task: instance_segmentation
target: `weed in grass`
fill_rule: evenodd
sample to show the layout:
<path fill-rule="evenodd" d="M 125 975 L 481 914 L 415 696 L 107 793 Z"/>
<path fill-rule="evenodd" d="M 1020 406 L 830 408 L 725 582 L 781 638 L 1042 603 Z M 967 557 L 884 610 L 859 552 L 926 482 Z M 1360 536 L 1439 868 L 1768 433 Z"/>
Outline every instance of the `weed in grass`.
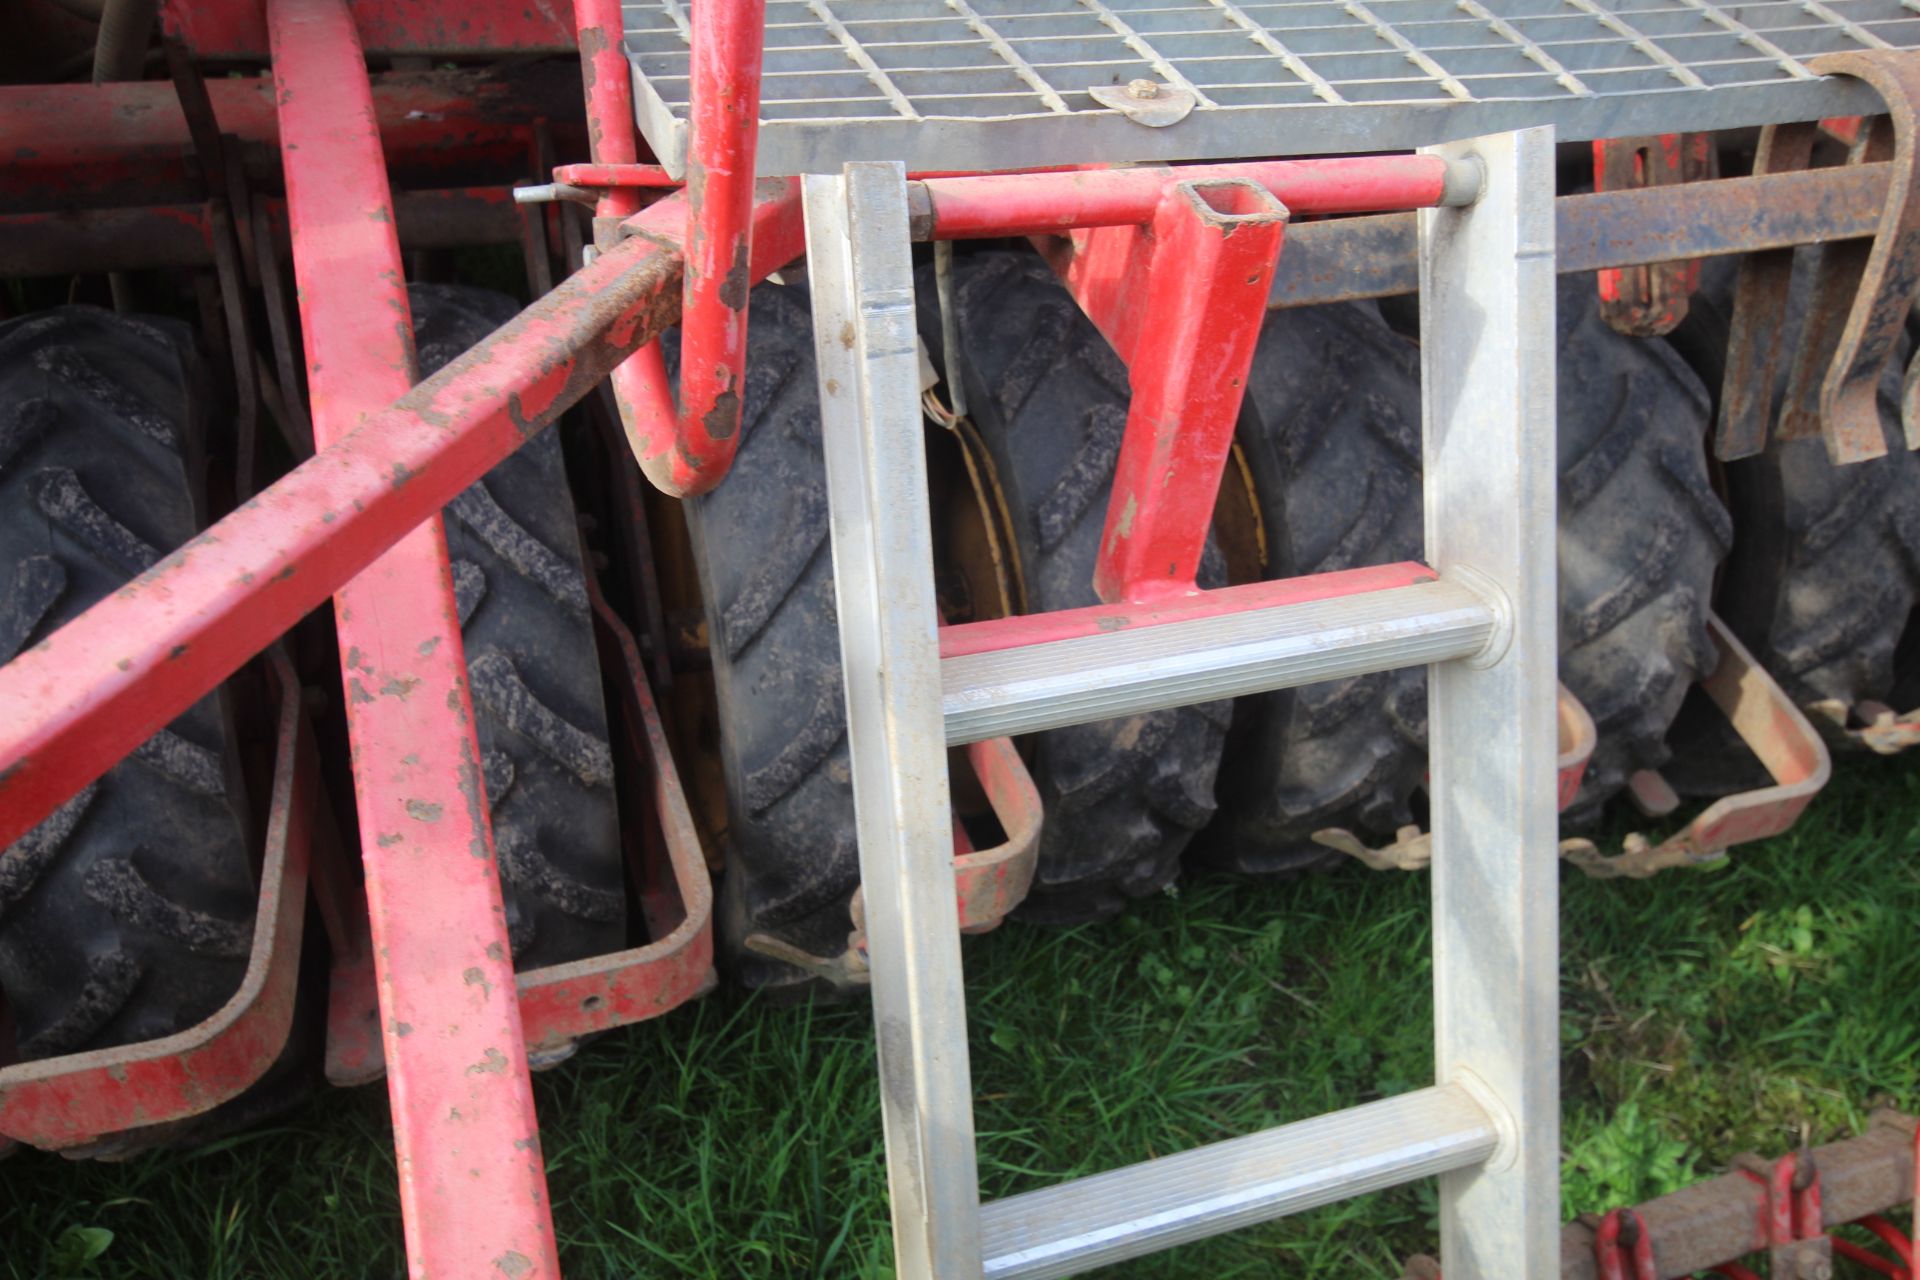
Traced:
<path fill-rule="evenodd" d="M 1649 882 L 1562 880 L 1565 1211 L 1601 1211 L 1718 1170 L 1739 1150 L 1775 1152 L 1859 1130 L 1873 1105 L 1920 1102 L 1920 951 L 1911 942 L 1920 903 L 1920 771 L 1907 761 L 1855 761 L 1787 837 L 1740 851 L 1722 869 L 1668 874 Z M 1198 881 L 1103 925 L 1051 932 L 1014 924 L 966 944 L 984 1193 L 999 1196 L 1421 1086 L 1432 1078 L 1426 879 L 1353 870 L 1284 882 Z M 725 992 L 651 1023 L 609 1034 L 535 1082 L 563 1265 L 574 1280 L 698 1276 L 881 1280 L 891 1276 L 870 1019 L 861 1004 L 780 1010 Z M 378 1088 L 324 1094 L 282 1124 L 193 1153 L 160 1152 L 115 1165 L 72 1164 L 27 1151 L 1 1166 L 6 1276 L 398 1277 L 404 1274 L 385 1092 Z M 1113 1270 L 1128 1277 L 1398 1276 L 1401 1257 L 1434 1246 L 1437 1196 L 1424 1184 L 1383 1192 Z"/>

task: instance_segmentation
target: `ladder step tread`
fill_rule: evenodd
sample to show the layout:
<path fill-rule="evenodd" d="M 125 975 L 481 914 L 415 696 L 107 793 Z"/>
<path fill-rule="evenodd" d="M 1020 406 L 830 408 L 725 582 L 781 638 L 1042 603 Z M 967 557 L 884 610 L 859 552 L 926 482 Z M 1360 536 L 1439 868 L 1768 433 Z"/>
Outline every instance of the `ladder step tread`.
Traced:
<path fill-rule="evenodd" d="M 1472 1096 L 1458 1086 L 1443 1084 L 989 1203 L 980 1208 L 986 1278 L 1033 1280 L 1069 1275 L 1379 1189 L 1479 1163 L 1492 1153 L 1498 1140 L 1493 1123 Z"/>
<path fill-rule="evenodd" d="M 1082 723 L 1147 711 L 1468 656 L 1484 648 L 1493 634 L 1496 616 L 1486 598 L 1460 580 L 1444 578 L 1322 599 L 1197 616 L 1097 634 L 946 657 L 941 660 L 942 699 L 949 745 Z M 1211 597 L 1250 589 L 1230 588 Z"/>

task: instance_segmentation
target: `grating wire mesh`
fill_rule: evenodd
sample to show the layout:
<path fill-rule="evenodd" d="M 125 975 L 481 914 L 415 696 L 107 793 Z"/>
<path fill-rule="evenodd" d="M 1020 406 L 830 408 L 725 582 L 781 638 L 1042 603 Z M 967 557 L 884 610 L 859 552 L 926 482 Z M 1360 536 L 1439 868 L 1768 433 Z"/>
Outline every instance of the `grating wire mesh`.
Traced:
<path fill-rule="evenodd" d="M 911 147 L 903 122 L 923 127 L 927 141 L 989 135 L 969 125 L 986 124 L 1027 163 L 1035 137 L 1054 151 L 1095 140 L 1102 154 L 1062 155 L 1048 162 L 1118 158 L 1105 140 L 1131 134 L 1071 124 L 1114 114 L 1089 98 L 1088 88 L 1144 78 L 1192 92 L 1198 129 L 1182 123 L 1191 156 L 1333 149 L 1352 143 L 1353 126 L 1327 127 L 1327 108 L 1354 117 L 1392 146 L 1409 145 L 1408 131 L 1459 137 L 1460 128 L 1552 121 L 1568 136 L 1604 136 L 1619 119 L 1649 114 L 1648 99 L 1682 116 L 1710 97 L 1715 122 L 1671 127 L 1714 127 L 1730 111 L 1761 119 L 1821 114 L 1848 101 L 1804 65 L 1813 55 L 1842 49 L 1920 47 L 1920 0 L 1756 0 L 1728 5 L 1705 0 L 768 0 L 762 118 L 776 154 L 784 137 L 832 138 L 820 125 L 839 122 L 842 158 L 856 158 L 864 134 Z M 687 17 L 683 0 L 633 0 L 626 9 L 628 49 L 648 103 L 641 122 L 658 149 L 686 116 L 688 81 Z M 1279 131 L 1286 145 L 1235 151 L 1249 126 Z M 1473 121 L 1434 122 L 1431 109 L 1493 105 L 1502 112 L 1468 111 Z M 1169 142 L 1142 139 L 1140 159 L 1169 154 Z M 1316 132 L 1338 139 L 1331 146 L 1314 146 Z"/>

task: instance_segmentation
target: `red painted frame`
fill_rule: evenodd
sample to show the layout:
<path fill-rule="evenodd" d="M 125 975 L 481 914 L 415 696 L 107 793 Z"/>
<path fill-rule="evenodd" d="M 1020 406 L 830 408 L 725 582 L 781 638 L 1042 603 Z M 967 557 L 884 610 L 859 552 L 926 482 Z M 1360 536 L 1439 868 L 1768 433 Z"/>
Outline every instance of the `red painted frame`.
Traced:
<path fill-rule="evenodd" d="M 430 1275 L 557 1274 L 558 1265 L 541 1155 L 514 975 L 444 530 L 438 515 L 415 527 L 337 593 L 335 600 L 371 940 L 409 1258 L 413 1271 Z M 314 439 L 323 448 L 413 385 L 417 371 L 403 265 L 364 56 L 344 0 L 268 0 L 267 7 Z"/>
<path fill-rule="evenodd" d="M 511 969 L 438 510 L 456 494 L 612 373 L 640 465 L 669 493 L 701 493 L 724 475 L 737 438 L 748 285 L 800 255 L 802 231 L 794 181 L 753 181 L 762 0 L 696 5 L 689 185 L 644 208 L 631 186 L 603 189 L 594 260 L 466 355 L 416 387 L 379 98 L 364 53 L 580 43 L 593 160 L 612 176 L 644 177 L 613 3 L 582 0 L 570 31 L 547 10 L 509 11 L 494 0 L 464 6 L 458 32 L 430 0 L 268 0 L 263 27 L 244 6 L 168 4 L 171 27 L 202 57 L 261 58 L 272 40 L 275 119 L 259 119 L 259 83 L 226 89 L 247 133 L 281 144 L 319 453 L 139 579 L 0 671 L 0 848 L 10 843 L 332 593 L 337 595 L 371 929 L 366 945 L 340 947 L 329 1071 L 362 1079 L 387 1064 L 411 1265 L 417 1274 L 550 1276 L 558 1270 L 527 1072 L 527 1033 L 552 1043 L 666 1009 L 705 982 L 710 954 L 704 879 L 693 890 L 684 813 L 642 680 L 632 680 L 681 905 L 642 890 L 657 919 L 651 948 L 516 978 Z M 1196 594 L 1193 577 L 1288 212 L 1384 211 L 1431 206 L 1447 195 L 1447 168 L 1428 156 L 927 179 L 915 191 L 926 236 L 1074 233 L 1049 247 L 1072 288 L 1132 363 L 1135 393 L 1100 570 L 1104 595 L 1129 601 L 1131 624 L 1421 580 L 1419 565 Z M 1053 629 L 1114 625 L 1120 614 L 1096 610 L 952 629 L 943 644 L 998 646 Z M 684 330 L 682 403 L 674 406 L 652 340 L 677 319 Z M 334 883 L 320 904 L 337 934 L 351 931 L 352 895 Z M 181 137 L 169 124 L 154 145 L 159 166 L 181 160 Z M 996 901 L 1012 891 L 993 867 L 978 891 Z"/>

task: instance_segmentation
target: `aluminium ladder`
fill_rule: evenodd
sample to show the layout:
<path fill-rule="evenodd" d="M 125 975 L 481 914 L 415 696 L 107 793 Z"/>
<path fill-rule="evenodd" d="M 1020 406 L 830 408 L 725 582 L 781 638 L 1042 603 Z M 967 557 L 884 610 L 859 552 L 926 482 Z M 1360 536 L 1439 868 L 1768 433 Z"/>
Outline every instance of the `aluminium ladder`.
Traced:
<path fill-rule="evenodd" d="M 1554 283 L 1552 130 L 1543 127 L 1436 147 L 1443 156 L 1477 156 L 1485 179 L 1475 204 L 1419 212 L 1426 552 L 1437 581 L 943 659 L 938 651 L 904 166 L 862 162 L 803 182 L 850 745 L 896 1253 L 903 1280 L 1063 1276 L 1423 1176 L 1440 1175 L 1442 1260 L 1448 1280 L 1558 1275 L 1557 819 L 1555 802 Z M 946 749 L 950 744 L 1416 664 L 1429 663 L 1437 1084 L 1421 1090 L 986 1204 L 979 1200 L 960 952 L 951 867 Z"/>

